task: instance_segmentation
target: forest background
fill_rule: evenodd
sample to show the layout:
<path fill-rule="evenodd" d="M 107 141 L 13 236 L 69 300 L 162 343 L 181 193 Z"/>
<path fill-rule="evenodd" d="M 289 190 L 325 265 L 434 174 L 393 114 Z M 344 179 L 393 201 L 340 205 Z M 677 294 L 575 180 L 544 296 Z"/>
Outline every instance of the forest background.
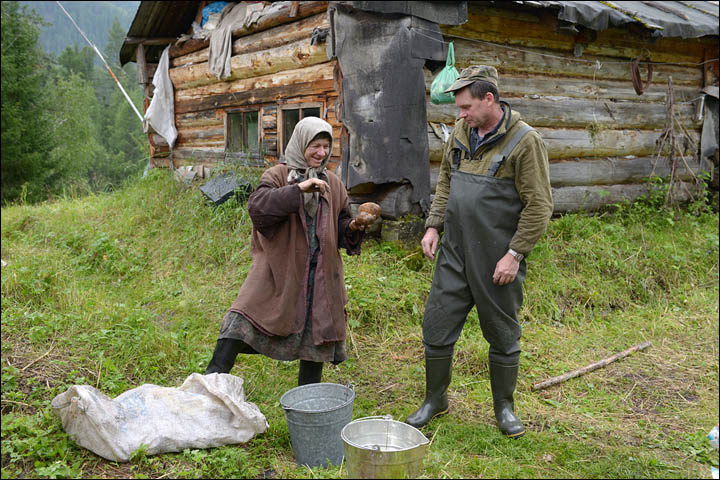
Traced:
<path fill-rule="evenodd" d="M 141 172 L 148 161 L 147 141 L 140 120 L 94 51 L 81 36 L 56 2 L 32 2 L 2 1 L 2 136 L 0 201 L 5 205 L 18 202 L 35 203 L 60 196 L 113 190 L 127 178 Z M 137 82 L 135 63 L 127 63 L 123 69 L 119 63 L 119 50 L 140 2 L 134 1 L 84 2 L 63 2 L 64 7 L 87 36 L 98 48 L 139 111 L 142 111 L 143 91 Z"/>

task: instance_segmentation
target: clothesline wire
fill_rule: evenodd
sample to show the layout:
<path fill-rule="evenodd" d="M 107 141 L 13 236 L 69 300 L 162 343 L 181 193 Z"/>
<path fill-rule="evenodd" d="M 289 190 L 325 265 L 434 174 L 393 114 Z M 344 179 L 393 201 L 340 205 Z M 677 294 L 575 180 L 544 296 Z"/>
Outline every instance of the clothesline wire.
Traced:
<path fill-rule="evenodd" d="M 442 37 L 450 37 L 478 43 L 482 43 L 520 52 L 567 61 L 572 61 L 590 64 L 597 67 L 598 64 L 627 64 L 632 61 L 607 61 L 603 62 L 565 57 L 565 56 L 552 55 L 509 46 L 493 42 L 482 40 L 464 37 L 456 35 L 441 33 Z M 642 61 L 641 64 L 664 65 L 687 65 L 700 66 L 709 63 L 719 61 L 718 57 L 697 63 L 691 62 L 658 62 Z M 420 32 L 419 30 L 423 30 L 434 33 L 439 33 L 435 31 L 417 26 L 407 27 L 418 34 L 430 39 L 447 45 L 451 43 Z"/>

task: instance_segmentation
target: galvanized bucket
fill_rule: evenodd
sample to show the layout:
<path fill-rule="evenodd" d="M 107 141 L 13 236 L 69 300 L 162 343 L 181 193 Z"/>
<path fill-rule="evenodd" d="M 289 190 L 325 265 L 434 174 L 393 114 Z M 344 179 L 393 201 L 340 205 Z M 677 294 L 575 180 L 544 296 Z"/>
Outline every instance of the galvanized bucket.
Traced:
<path fill-rule="evenodd" d="M 417 478 L 423 473 L 423 459 L 429 440 L 417 429 L 405 423 L 393 420 L 389 414 L 385 416 L 373 416 L 361 418 L 348 423 L 341 432 L 341 437 L 344 443 L 346 460 L 348 472 L 348 478 Z"/>
<path fill-rule="evenodd" d="M 312 467 L 335 465 L 340 465 L 343 459 L 343 443 L 339 432 L 351 421 L 353 404 L 355 393 L 352 387 L 331 383 L 318 383 L 300 386 L 290 390 L 281 397 L 280 402 L 284 411 L 297 464 Z"/>

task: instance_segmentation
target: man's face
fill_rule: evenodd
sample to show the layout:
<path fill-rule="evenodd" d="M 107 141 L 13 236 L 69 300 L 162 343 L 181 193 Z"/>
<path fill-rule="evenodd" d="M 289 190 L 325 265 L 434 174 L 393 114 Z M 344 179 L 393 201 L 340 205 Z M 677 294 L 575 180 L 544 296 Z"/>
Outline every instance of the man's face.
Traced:
<path fill-rule="evenodd" d="M 455 94 L 455 101 L 456 105 L 460 110 L 460 118 L 464 118 L 467 124 L 472 128 L 488 128 L 495 125 L 486 125 L 493 122 L 491 113 L 494 102 L 494 96 L 490 93 L 486 93 L 485 97 L 481 99 L 475 98 L 471 96 L 469 88 L 464 88 Z"/>

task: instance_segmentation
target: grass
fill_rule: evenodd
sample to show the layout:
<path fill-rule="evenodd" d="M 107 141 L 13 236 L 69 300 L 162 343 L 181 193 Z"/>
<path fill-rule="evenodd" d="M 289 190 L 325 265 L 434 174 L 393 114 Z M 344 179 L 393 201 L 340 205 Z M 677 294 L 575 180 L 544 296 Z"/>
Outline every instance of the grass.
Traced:
<path fill-rule="evenodd" d="M 165 172 L 155 171 L 113 194 L 2 208 L 2 353 L 2 478 L 87 478 L 333 478 L 346 476 L 346 465 L 315 470 L 296 466 L 279 397 L 296 385 L 297 362 L 280 362 L 257 356 L 240 357 L 232 373 L 245 379 L 248 399 L 260 406 L 271 427 L 243 445 L 149 456 L 138 450 L 129 463 L 109 462 L 74 444 L 49 406 L 52 399 L 73 384 L 90 384 L 112 397 L 145 383 L 176 387 L 192 372 L 202 372 L 211 356 L 222 316 L 233 300 L 250 266 L 249 234 L 252 227 L 243 203 L 232 200 L 219 207 L 208 206 L 197 189 L 186 189 L 173 182 Z M 555 218 L 530 258 L 522 312 L 523 348 L 516 406 L 529 432 L 519 441 L 503 439 L 494 423 L 487 367 L 487 347 L 473 310 L 456 349 L 449 414 L 430 423 L 423 431 L 433 441 L 426 454 L 424 476 L 429 478 L 516 477 L 561 478 L 706 478 L 719 457 L 704 437 L 718 419 L 718 214 L 696 205 L 682 210 L 663 210 L 661 195 L 633 205 L 617 205 L 614 212 L 591 216 L 576 214 Z M 339 366 L 326 366 L 325 381 L 356 385 L 353 418 L 389 414 L 401 420 L 419 405 L 425 392 L 421 330 L 422 314 L 433 271 L 420 252 L 369 239 L 360 257 L 343 256 L 349 299 L 349 359 Z M 531 392 L 531 384 L 594 362 L 648 339 L 652 346 L 604 368 L 544 390 Z"/>

